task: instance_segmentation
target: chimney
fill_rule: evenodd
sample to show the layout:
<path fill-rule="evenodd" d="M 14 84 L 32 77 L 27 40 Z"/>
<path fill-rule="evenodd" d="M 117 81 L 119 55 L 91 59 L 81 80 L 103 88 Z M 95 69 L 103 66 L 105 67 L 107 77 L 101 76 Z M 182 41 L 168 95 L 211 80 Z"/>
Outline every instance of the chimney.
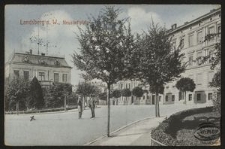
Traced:
<path fill-rule="evenodd" d="M 172 30 L 177 28 L 177 24 L 176 23 L 171 26 Z"/>
<path fill-rule="evenodd" d="M 30 53 L 32 56 L 32 49 L 30 49 Z"/>
<path fill-rule="evenodd" d="M 45 53 L 41 53 L 41 56 L 45 56 Z"/>

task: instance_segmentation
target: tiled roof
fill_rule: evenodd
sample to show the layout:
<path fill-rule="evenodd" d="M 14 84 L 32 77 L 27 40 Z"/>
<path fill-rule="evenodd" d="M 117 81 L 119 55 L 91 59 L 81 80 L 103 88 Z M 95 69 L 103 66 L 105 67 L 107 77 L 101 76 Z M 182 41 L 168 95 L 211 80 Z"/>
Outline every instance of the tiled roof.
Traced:
<path fill-rule="evenodd" d="M 73 68 L 69 66 L 66 61 L 65 58 L 59 57 L 45 56 L 41 55 L 37 55 L 22 53 L 14 53 L 13 57 L 12 58 L 9 62 L 10 63 L 16 64 L 14 63 L 21 64 L 25 64 L 36 65 L 48 67 L 62 67 Z"/>

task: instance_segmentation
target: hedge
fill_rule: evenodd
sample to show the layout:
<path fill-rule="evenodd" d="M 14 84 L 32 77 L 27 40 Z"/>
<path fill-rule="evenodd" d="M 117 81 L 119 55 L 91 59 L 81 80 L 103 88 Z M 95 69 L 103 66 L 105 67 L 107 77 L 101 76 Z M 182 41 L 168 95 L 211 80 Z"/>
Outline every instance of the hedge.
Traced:
<path fill-rule="evenodd" d="M 202 108 L 199 108 L 191 109 L 179 112 L 172 115 L 167 119 L 163 121 L 160 125 L 151 132 L 152 136 L 152 138 L 162 143 L 163 144 L 170 146 L 179 146 L 186 145 L 187 143 L 180 140 L 178 141 L 176 138 L 177 133 L 181 128 L 182 130 L 182 122 L 184 118 L 192 115 L 197 114 L 211 112 L 213 111 L 213 107 L 206 107 Z"/>

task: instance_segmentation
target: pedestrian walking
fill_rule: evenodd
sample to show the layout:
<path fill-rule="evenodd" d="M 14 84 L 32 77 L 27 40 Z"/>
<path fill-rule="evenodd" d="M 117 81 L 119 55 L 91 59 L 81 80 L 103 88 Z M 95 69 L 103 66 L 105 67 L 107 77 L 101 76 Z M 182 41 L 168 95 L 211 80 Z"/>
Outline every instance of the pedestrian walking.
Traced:
<path fill-rule="evenodd" d="M 78 107 L 79 119 L 82 117 L 82 99 L 79 95 L 78 100 Z"/>
<path fill-rule="evenodd" d="M 91 116 L 92 114 L 91 118 L 94 118 L 95 116 L 95 102 L 94 98 L 91 97 L 89 101 L 89 107 L 91 110 Z"/>

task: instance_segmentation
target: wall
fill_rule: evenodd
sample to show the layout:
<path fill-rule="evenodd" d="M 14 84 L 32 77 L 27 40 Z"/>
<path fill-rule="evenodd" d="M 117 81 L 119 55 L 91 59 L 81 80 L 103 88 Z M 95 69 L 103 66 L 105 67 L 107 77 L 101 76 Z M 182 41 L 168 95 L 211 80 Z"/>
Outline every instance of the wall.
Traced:
<path fill-rule="evenodd" d="M 15 70 L 19 70 L 19 75 L 22 76 L 23 76 L 23 71 L 29 71 L 29 80 L 33 80 L 32 79 L 35 75 L 39 80 L 39 72 L 45 72 L 45 80 L 48 81 L 54 81 L 54 72 L 60 73 L 59 74 L 59 82 L 62 82 L 62 76 L 63 74 L 67 74 L 67 82 L 70 83 L 71 83 L 71 69 L 69 68 L 65 68 L 49 67 L 38 66 L 34 66 L 27 64 L 28 65 L 20 64 L 12 64 L 11 63 L 9 72 L 10 74 L 10 79 L 13 79 L 14 71 Z M 49 76 L 48 74 L 49 71 Z"/>

